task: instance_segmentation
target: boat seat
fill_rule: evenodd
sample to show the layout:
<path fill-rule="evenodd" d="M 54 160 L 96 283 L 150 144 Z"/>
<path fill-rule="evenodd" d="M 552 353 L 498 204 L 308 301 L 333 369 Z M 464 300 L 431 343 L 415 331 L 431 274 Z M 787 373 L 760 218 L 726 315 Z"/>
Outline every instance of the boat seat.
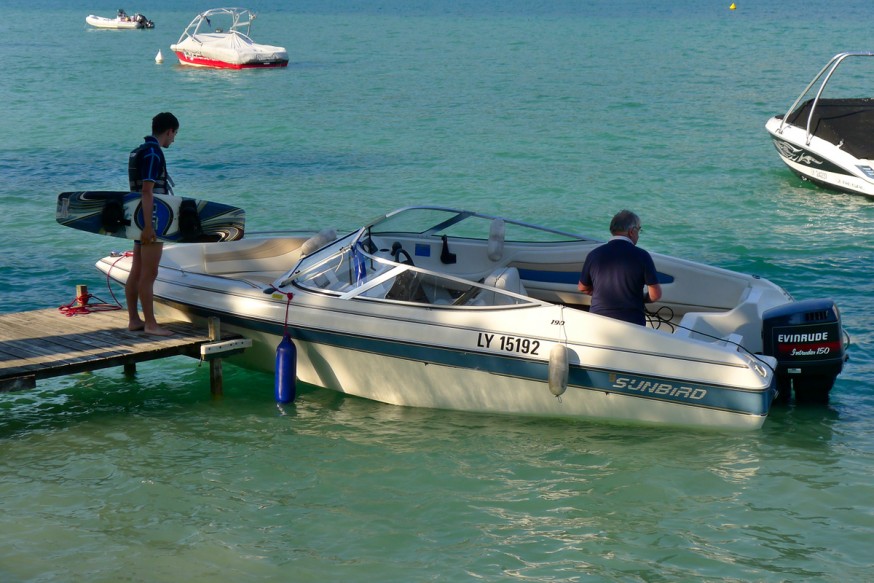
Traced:
<path fill-rule="evenodd" d="M 203 244 L 202 249 L 202 269 L 205 274 L 216 275 L 231 273 L 266 271 L 272 271 L 280 267 L 285 267 L 296 262 L 299 258 L 300 241 L 293 238 L 285 239 L 278 238 L 261 240 L 257 239 L 247 239 L 219 244 Z M 279 256 L 285 256 L 281 262 L 276 261 Z"/>
<path fill-rule="evenodd" d="M 497 269 L 484 279 L 484 284 L 486 285 L 522 295 L 527 295 L 527 291 L 523 285 L 517 268 L 513 267 L 502 267 Z M 484 300 L 485 305 L 505 305 L 517 303 L 513 298 L 505 295 L 487 291 L 480 295 Z"/>
<path fill-rule="evenodd" d="M 753 338 L 760 337 L 759 329 L 761 324 L 761 315 L 759 305 L 761 298 L 762 290 L 758 288 L 748 288 L 744 293 L 741 300 L 736 307 L 729 311 L 709 312 L 687 312 L 682 318 L 674 335 L 707 340 L 723 340 L 731 343 L 744 344 L 743 340 L 747 339 L 751 343 Z"/>

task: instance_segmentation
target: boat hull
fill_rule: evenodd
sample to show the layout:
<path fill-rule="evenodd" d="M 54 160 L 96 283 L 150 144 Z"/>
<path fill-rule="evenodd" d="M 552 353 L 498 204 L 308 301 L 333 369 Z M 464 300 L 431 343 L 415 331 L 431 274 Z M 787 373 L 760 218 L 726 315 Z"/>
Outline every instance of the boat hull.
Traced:
<path fill-rule="evenodd" d="M 781 124 L 781 117 L 774 117 L 769 120 L 766 126 L 781 160 L 791 171 L 804 180 L 809 181 L 819 186 L 833 190 L 874 197 L 874 168 L 865 161 L 861 161 L 832 144 L 814 136 L 808 145 L 805 129 L 789 124 Z"/>
<path fill-rule="evenodd" d="M 742 392 L 733 387 L 574 365 L 570 366 L 567 390 L 559 398 L 551 393 L 548 381 L 549 361 L 500 356 L 490 357 L 459 349 L 440 349 L 407 340 L 377 340 L 371 336 L 327 331 L 291 322 L 288 331 L 297 348 L 297 378 L 303 383 L 393 405 L 485 413 L 562 418 L 582 418 L 734 430 L 752 430 L 760 428 L 765 421 L 776 392 L 772 384 Z M 254 320 L 159 299 L 166 313 L 205 325 L 207 315 L 219 315 L 223 330 L 253 339 L 253 347 L 228 361 L 245 368 L 273 373 L 278 345 L 284 332 L 284 323 Z"/>
<path fill-rule="evenodd" d="M 206 68 L 230 69 L 234 70 L 251 69 L 280 68 L 288 66 L 288 59 L 235 63 L 224 61 L 204 55 L 198 55 L 181 51 L 174 51 L 181 65 Z"/>
<path fill-rule="evenodd" d="M 96 28 L 122 30 L 147 29 L 155 27 L 149 21 L 129 20 L 120 20 L 117 18 L 109 18 L 92 15 L 86 16 L 86 23 L 91 26 Z"/>
<path fill-rule="evenodd" d="M 297 348 L 297 378 L 303 383 L 393 405 L 528 416 L 579 418 L 711 428 L 749 430 L 762 426 L 776 395 L 775 377 L 760 367 L 758 371 L 736 354 L 732 358 L 703 347 L 700 359 L 687 355 L 698 343 L 681 344 L 653 330 L 640 329 L 649 343 L 623 350 L 613 345 L 590 345 L 570 341 L 566 388 L 559 398 L 550 390 L 550 349 L 563 341 L 556 334 L 537 330 L 539 322 L 567 318 L 569 330 L 591 328 L 590 322 L 575 320 L 595 318 L 603 327 L 602 336 L 624 338 L 625 324 L 556 306 L 522 307 L 503 320 L 504 328 L 483 328 L 481 323 L 489 319 L 488 311 L 481 311 L 482 319 L 451 308 L 427 310 L 425 316 L 412 309 L 405 312 L 391 305 L 368 306 L 364 309 L 343 308 L 340 300 L 298 293 L 289 301 L 285 296 L 232 285 L 227 279 L 213 281 L 191 273 L 162 270 L 155 287 L 158 316 L 186 320 L 204 326 L 209 317 L 219 316 L 223 332 L 240 334 L 253 340 L 253 347 L 227 361 L 246 368 L 273 373 L 276 360 L 276 349 L 284 333 L 287 307 L 288 331 Z M 129 258 L 106 258 L 98 266 L 112 278 L 124 282 L 129 268 Z"/>

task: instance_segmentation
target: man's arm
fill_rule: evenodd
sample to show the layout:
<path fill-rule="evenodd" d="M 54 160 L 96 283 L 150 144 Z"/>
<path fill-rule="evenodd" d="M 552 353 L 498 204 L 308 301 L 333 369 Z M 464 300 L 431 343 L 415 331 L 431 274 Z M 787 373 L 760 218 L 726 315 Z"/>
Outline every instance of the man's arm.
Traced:
<path fill-rule="evenodd" d="M 650 303 L 655 302 L 661 299 L 662 295 L 662 289 L 660 284 L 654 284 L 652 285 L 647 285 L 647 292 L 644 297 L 645 303 Z"/>
<path fill-rule="evenodd" d="M 154 200 L 153 192 L 154 188 L 154 181 L 144 181 L 141 196 L 141 202 L 144 225 L 140 239 L 142 244 L 147 244 L 154 243 L 157 239 L 154 229 L 153 222 Z"/>

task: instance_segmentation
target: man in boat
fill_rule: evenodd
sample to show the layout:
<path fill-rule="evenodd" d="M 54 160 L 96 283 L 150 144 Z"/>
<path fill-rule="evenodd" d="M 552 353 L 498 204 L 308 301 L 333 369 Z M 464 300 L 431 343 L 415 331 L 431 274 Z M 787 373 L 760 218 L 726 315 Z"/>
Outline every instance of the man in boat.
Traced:
<path fill-rule="evenodd" d="M 588 254 L 581 273 L 578 288 L 583 293 L 592 296 L 590 312 L 641 325 L 646 325 L 644 303 L 659 301 L 662 292 L 653 260 L 648 252 L 636 246 L 642 226 L 639 216 L 629 210 L 622 210 L 613 217 L 610 224 L 611 239 Z"/>
<path fill-rule="evenodd" d="M 169 336 L 173 332 L 158 325 L 155 318 L 153 300 L 153 286 L 156 279 L 164 243 L 158 242 L 153 222 L 154 194 L 172 194 L 173 181 L 168 175 L 162 148 L 167 148 L 174 142 L 179 128 L 179 122 L 172 113 L 164 112 L 156 115 L 152 121 L 152 135 L 144 137 L 144 143 L 132 150 L 129 156 L 128 169 L 130 188 L 131 192 L 140 192 L 144 224 L 140 240 L 134 242 L 132 267 L 125 286 L 125 293 L 129 318 L 129 331 L 144 330 L 148 335 Z M 142 307 L 144 318 L 140 318 L 137 307 L 138 301 Z"/>

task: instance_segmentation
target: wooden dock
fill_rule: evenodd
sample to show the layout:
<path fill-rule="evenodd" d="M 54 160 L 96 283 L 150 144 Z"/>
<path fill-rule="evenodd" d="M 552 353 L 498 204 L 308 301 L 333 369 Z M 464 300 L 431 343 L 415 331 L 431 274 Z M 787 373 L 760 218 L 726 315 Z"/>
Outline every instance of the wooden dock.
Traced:
<path fill-rule="evenodd" d="M 221 394 L 221 357 L 243 351 L 252 341 L 238 337 L 221 339 L 219 322 L 215 318 L 210 324 L 210 330 L 196 329 L 189 323 L 160 323 L 175 333 L 169 337 L 159 337 L 127 330 L 127 314 L 125 310 L 99 311 L 68 317 L 56 308 L 16 313 L 0 314 L 0 392 L 33 388 L 38 380 L 115 366 L 124 366 L 127 373 L 135 370 L 136 363 L 180 355 L 210 361 L 211 388 L 214 394 Z"/>

